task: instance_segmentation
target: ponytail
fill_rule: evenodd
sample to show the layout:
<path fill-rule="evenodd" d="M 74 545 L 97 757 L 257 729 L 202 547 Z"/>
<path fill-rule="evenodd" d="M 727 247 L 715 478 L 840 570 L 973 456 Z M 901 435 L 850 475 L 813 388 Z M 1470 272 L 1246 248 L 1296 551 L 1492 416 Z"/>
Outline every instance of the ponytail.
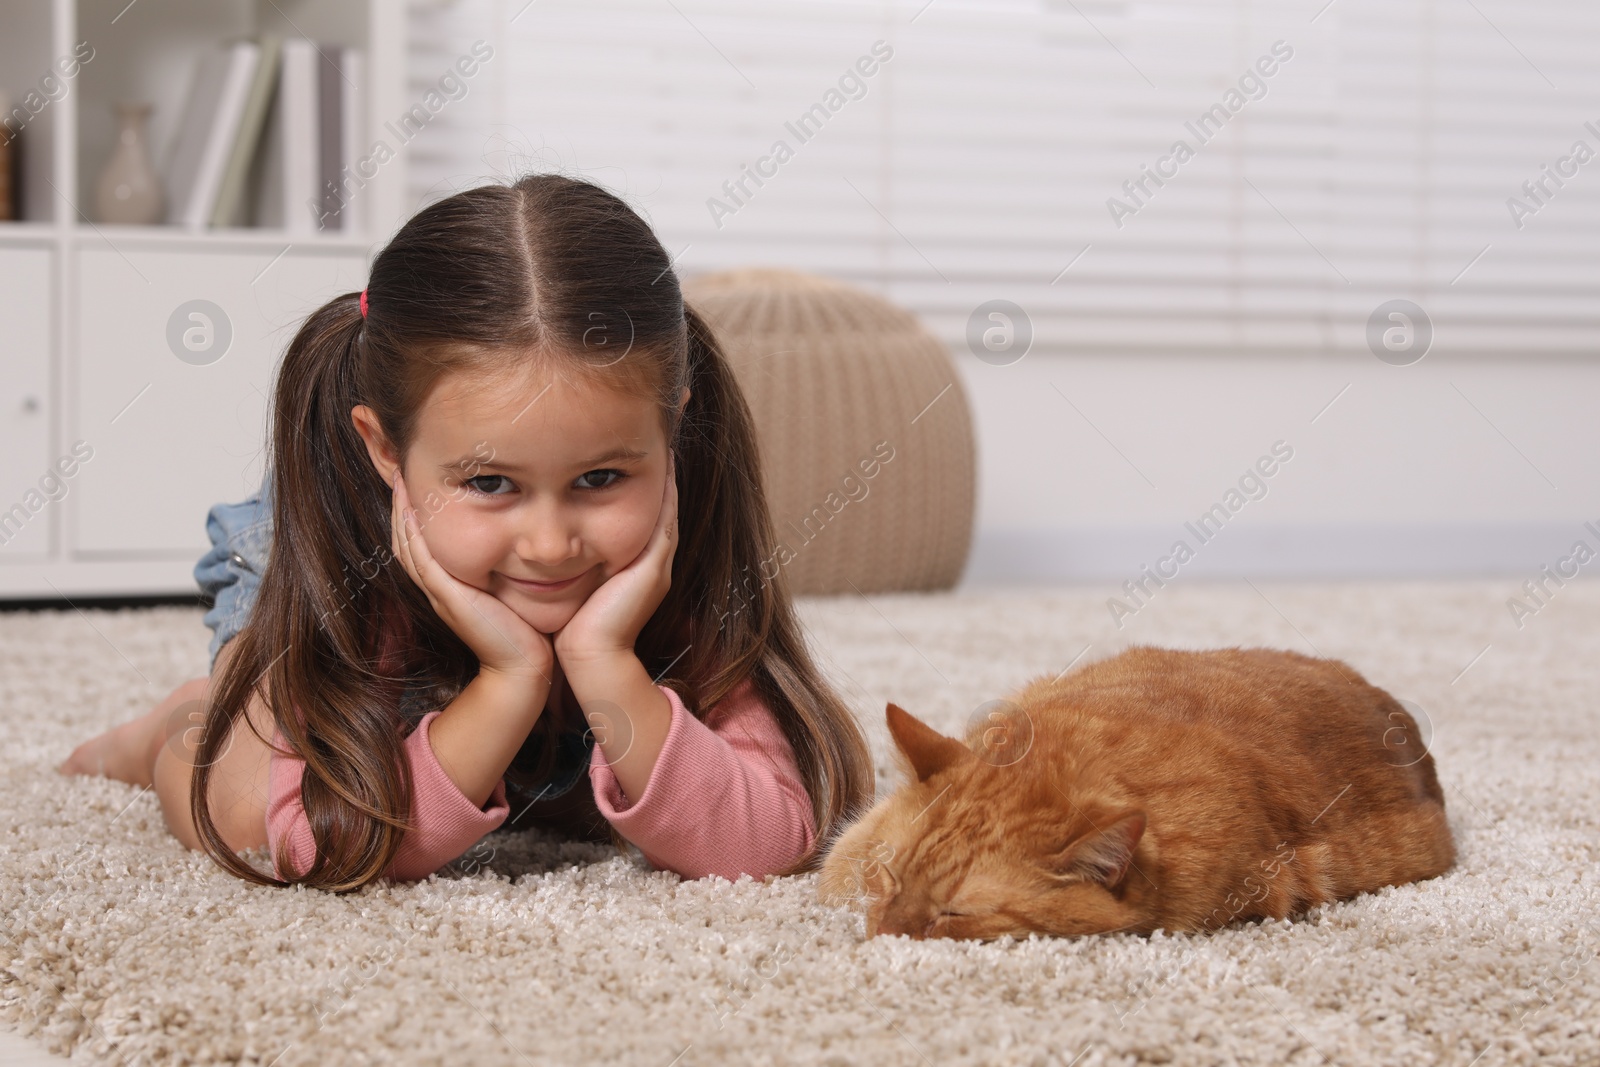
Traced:
<path fill-rule="evenodd" d="M 361 402 L 358 381 L 363 322 L 356 292 L 333 299 L 309 317 L 295 336 L 279 369 L 272 422 L 273 537 L 256 604 L 231 657 L 214 680 L 191 790 L 191 810 L 201 844 L 220 866 L 251 882 L 279 885 L 302 883 L 336 891 L 353 890 L 381 875 L 392 861 L 409 823 L 394 813 L 409 813 L 412 785 L 395 714 L 401 680 L 380 654 L 395 650 L 395 637 L 370 624 L 373 617 L 398 617 L 387 507 L 387 494 L 350 419 L 351 407 Z M 287 878 L 268 878 L 239 860 L 222 840 L 205 801 L 211 766 L 219 757 L 234 725 L 256 694 L 267 704 L 290 749 L 279 754 L 305 760 L 301 797 L 318 853 L 309 870 L 293 872 L 285 847 L 272 861 Z"/>
<path fill-rule="evenodd" d="M 875 778 L 867 742 L 856 720 L 815 666 L 796 618 L 781 564 L 785 563 L 768 510 L 755 425 L 747 401 L 712 329 L 698 312 L 685 303 L 690 396 L 676 435 L 680 534 L 668 597 L 641 634 L 640 657 L 653 672 L 651 652 L 664 671 L 676 657 L 677 688 L 698 718 L 748 677 L 757 695 L 775 715 L 791 747 L 812 804 L 817 837 L 814 847 L 778 874 L 786 875 L 816 869 L 827 844 L 874 796 Z M 672 619 L 693 620 L 688 632 L 669 635 L 658 630 L 657 622 Z"/>

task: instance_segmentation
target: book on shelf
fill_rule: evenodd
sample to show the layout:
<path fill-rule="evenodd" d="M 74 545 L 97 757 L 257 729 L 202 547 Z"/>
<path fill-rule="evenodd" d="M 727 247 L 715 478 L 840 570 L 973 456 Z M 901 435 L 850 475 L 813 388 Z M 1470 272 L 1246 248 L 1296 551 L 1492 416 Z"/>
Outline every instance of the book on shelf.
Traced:
<path fill-rule="evenodd" d="M 315 234 L 315 219 L 307 205 L 317 197 L 320 174 L 319 147 L 318 55 L 314 41 L 293 38 L 282 41 L 279 79 L 263 139 L 257 177 L 255 223 L 260 226 L 280 228 L 291 234 Z"/>
<path fill-rule="evenodd" d="M 206 47 L 197 63 L 185 107 L 180 117 L 165 180 L 169 223 L 195 229 L 209 225 L 261 54 L 261 47 L 252 41 L 237 41 Z"/>
<path fill-rule="evenodd" d="M 362 82 L 362 53 L 355 48 L 326 46 L 322 50 L 318 76 L 320 129 L 319 150 L 318 223 L 323 228 L 333 230 L 353 229 L 353 212 L 348 212 L 343 178 L 348 169 L 352 174 L 359 149 L 360 111 L 361 94 L 355 90 Z"/>
<path fill-rule="evenodd" d="M 212 227 L 245 225 L 247 181 L 250 166 L 257 156 L 256 151 L 279 75 L 279 57 L 283 41 L 278 36 L 264 36 L 259 41 L 259 59 L 249 88 L 210 217 Z"/>
<path fill-rule="evenodd" d="M 341 147 L 343 170 L 339 177 L 338 187 L 341 203 L 340 223 L 343 230 L 356 233 L 362 229 L 357 211 L 348 203 L 348 195 L 354 189 L 345 179 L 353 179 L 359 175 L 358 167 L 364 146 L 362 132 L 366 130 L 364 104 L 366 97 L 363 91 L 350 92 L 350 86 L 362 87 L 366 84 L 365 53 L 360 49 L 346 48 L 342 50 L 342 65 L 346 79 L 341 111 L 342 129 Z"/>
<path fill-rule="evenodd" d="M 167 175 L 169 222 L 188 227 L 256 226 L 280 229 L 293 236 L 356 230 L 356 216 L 347 199 L 347 174 L 357 158 L 362 120 L 363 53 L 358 49 L 290 37 L 266 36 L 212 46 L 200 56 L 178 129 Z"/>
<path fill-rule="evenodd" d="M 0 91 L 0 221 L 19 221 L 22 217 L 22 207 L 20 201 L 20 129 L 12 125 L 10 101 L 4 91 Z"/>

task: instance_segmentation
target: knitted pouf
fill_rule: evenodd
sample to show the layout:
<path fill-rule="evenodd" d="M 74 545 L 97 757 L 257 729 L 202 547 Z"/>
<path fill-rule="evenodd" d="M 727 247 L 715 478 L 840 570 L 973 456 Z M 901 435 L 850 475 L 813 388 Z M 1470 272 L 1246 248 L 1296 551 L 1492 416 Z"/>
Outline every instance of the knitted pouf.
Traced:
<path fill-rule="evenodd" d="M 824 278 L 781 269 L 747 268 L 702 276 L 684 282 L 685 299 L 707 320 L 723 346 L 754 415 L 769 506 L 780 544 L 765 578 L 780 568 L 789 590 L 797 595 L 947 589 L 959 581 L 970 549 L 975 511 L 975 442 L 967 399 L 951 355 L 911 314 L 870 293 Z"/>

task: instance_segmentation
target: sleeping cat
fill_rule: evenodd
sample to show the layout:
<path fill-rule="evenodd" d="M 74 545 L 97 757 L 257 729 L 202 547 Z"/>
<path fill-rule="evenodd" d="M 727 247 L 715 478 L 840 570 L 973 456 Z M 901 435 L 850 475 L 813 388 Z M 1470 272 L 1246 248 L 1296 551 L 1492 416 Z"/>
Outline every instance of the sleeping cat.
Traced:
<path fill-rule="evenodd" d="M 963 742 L 939 734 L 892 702 L 886 718 L 909 783 L 872 807 L 834 842 L 821 867 L 818 885 L 823 903 L 865 902 L 868 933 L 972 939 L 1128 931 L 1203 931 L 1258 917 L 1285 918 L 1318 904 L 1442 874 L 1454 863 L 1454 847 L 1434 766 L 1413 719 L 1394 698 L 1339 661 L 1262 648 L 1185 651 L 1138 646 L 1060 677 L 1032 679 Z"/>

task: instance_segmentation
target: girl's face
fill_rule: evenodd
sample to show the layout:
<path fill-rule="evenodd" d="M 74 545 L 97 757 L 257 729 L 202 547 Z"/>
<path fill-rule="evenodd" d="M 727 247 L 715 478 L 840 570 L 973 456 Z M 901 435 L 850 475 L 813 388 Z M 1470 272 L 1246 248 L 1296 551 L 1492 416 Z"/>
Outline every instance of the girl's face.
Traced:
<path fill-rule="evenodd" d="M 460 581 L 496 596 L 538 631 L 551 635 L 563 627 L 592 593 L 641 554 L 660 517 L 668 466 L 667 444 L 656 404 L 580 378 L 562 379 L 544 371 L 513 370 L 488 382 L 467 381 L 459 374 L 445 374 L 422 404 L 414 441 L 400 469 L 429 550 L 444 569 Z M 390 483 L 396 464 L 370 408 L 360 404 L 351 415 L 381 476 Z"/>

